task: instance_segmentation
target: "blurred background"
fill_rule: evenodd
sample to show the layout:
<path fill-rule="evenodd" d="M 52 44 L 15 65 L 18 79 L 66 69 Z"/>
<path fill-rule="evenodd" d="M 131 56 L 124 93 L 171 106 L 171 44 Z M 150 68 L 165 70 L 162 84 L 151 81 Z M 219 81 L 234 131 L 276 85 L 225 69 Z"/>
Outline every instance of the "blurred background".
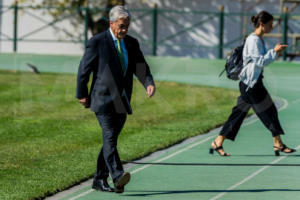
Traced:
<path fill-rule="evenodd" d="M 296 145 L 299 129 L 299 111 L 300 57 L 300 0 L 18 0 L 0 0 L 0 199 L 10 200 L 41 199 L 66 189 L 92 177 L 95 170 L 95 162 L 102 142 L 99 126 L 93 113 L 81 107 L 75 98 L 77 69 L 87 43 L 92 36 L 108 28 L 108 13 L 114 5 L 127 5 L 132 15 L 131 26 L 128 33 L 138 39 L 156 83 L 157 91 L 154 98 L 147 99 L 144 89 L 135 79 L 134 84 L 132 103 L 134 114 L 128 117 L 128 121 L 119 139 L 118 147 L 122 160 L 135 160 L 180 142 L 192 136 L 203 134 L 222 125 L 227 118 L 239 94 L 238 83 L 219 75 L 224 68 L 225 58 L 232 49 L 241 44 L 246 36 L 253 31 L 253 26 L 250 22 L 250 17 L 265 9 L 275 17 L 273 32 L 263 37 L 268 48 L 273 48 L 278 42 L 290 45 L 281 57 L 282 61 L 274 63 L 263 72 L 267 75 L 264 82 L 272 95 L 288 99 L 280 101 L 276 97 L 276 102 L 289 102 L 288 112 L 281 113 L 283 125 L 292 135 L 287 143 Z M 295 187 L 299 185 L 298 169 L 291 170 L 284 167 L 286 174 L 277 176 L 280 180 L 271 179 L 275 183 L 282 183 L 283 178 L 295 180 Z M 224 187 L 212 182 L 204 182 L 203 186 L 215 192 Z M 207 149 L 204 143 L 205 151 L 197 150 L 194 158 L 207 158 Z M 252 145 L 244 143 L 240 149 L 256 148 L 258 142 L 266 144 L 261 138 Z M 277 195 L 286 195 L 278 186 L 274 186 L 274 195 L 279 199 L 287 199 Z M 299 188 L 290 191 L 292 183 L 289 182 L 288 189 L 292 195 L 299 195 Z M 205 177 L 205 172 L 197 175 L 204 175 L 206 181 L 217 181 L 222 184 L 219 179 Z M 260 196 L 248 199 L 275 199 Z M 217 177 L 225 177 L 222 169 L 220 174 L 214 173 Z M 166 199 L 165 192 L 157 198 Z M 187 189 L 186 196 L 195 190 Z M 148 180 L 132 186 L 144 185 Z M 240 195 L 248 195 L 242 189 Z M 247 161 L 257 156 L 246 157 Z M 189 187 L 190 180 L 183 184 Z M 186 175 L 187 169 L 182 177 L 192 177 Z M 256 191 L 261 196 L 263 190 Z M 190 195 L 182 199 L 191 199 Z M 200 193 L 195 193 L 197 200 Z M 251 140 L 256 138 L 252 133 Z M 177 191 L 169 193 L 177 195 Z M 203 179 L 193 175 L 198 180 Z M 266 194 L 272 193 L 266 189 Z"/>
<path fill-rule="evenodd" d="M 247 34 L 254 30 L 249 18 L 262 10 L 266 10 L 275 16 L 273 32 L 266 37 L 266 43 L 269 48 L 279 42 L 290 44 L 282 59 L 287 60 L 299 60 L 300 50 L 300 0 L 186 0 L 18 0 L 0 0 L 1 9 L 0 18 L 0 51 L 8 53 L 16 52 L 21 53 L 71 55 L 81 55 L 88 39 L 93 35 L 108 28 L 108 13 L 110 8 L 117 4 L 126 5 L 132 13 L 132 21 L 129 34 L 139 39 L 143 51 L 146 55 L 161 56 L 171 56 L 201 58 L 225 58 L 230 50 L 241 43 Z"/>

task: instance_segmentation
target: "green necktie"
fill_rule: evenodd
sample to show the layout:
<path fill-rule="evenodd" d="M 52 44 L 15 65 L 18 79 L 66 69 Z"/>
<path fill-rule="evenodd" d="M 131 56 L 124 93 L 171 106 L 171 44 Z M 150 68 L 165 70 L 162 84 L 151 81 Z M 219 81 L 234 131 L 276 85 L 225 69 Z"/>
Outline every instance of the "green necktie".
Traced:
<path fill-rule="evenodd" d="M 126 69 L 125 62 L 124 54 L 123 54 L 120 42 L 120 40 L 117 40 L 117 48 L 118 54 L 122 67 L 123 72 L 125 72 Z"/>

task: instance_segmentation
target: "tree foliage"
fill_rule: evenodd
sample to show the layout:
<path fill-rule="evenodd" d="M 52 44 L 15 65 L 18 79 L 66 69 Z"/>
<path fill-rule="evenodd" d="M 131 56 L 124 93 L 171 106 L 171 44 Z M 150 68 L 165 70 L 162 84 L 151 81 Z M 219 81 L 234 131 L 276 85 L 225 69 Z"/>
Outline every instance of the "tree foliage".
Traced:
<path fill-rule="evenodd" d="M 86 16 L 87 18 L 88 26 L 88 30 L 94 35 L 105 30 L 109 27 L 109 12 L 112 7 L 116 5 L 125 5 L 125 0 L 40 0 L 42 1 L 34 0 L 21 0 L 17 3 L 22 4 L 26 4 L 31 3 L 36 8 L 44 8 L 44 14 L 52 15 L 53 20 L 57 21 L 63 18 L 69 17 L 68 19 L 77 32 L 78 28 L 84 23 Z M 71 36 L 70 34 L 67 36 Z"/>

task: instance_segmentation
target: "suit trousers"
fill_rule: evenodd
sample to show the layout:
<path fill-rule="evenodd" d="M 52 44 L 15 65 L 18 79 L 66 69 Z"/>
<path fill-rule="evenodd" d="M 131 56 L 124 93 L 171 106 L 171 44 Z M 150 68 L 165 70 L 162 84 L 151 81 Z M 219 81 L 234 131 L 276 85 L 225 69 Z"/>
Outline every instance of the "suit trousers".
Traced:
<path fill-rule="evenodd" d="M 252 108 L 261 121 L 262 121 L 266 128 L 268 128 L 272 134 L 273 137 L 284 133 L 279 121 L 278 117 L 278 113 L 273 101 L 268 92 L 264 86 L 262 80 L 263 77 L 262 74 L 253 88 L 249 88 L 247 85 L 242 82 L 239 83 L 239 87 L 241 95 L 238 97 L 237 104 L 232 110 L 231 114 L 221 130 L 220 135 L 226 136 L 227 139 L 234 141 L 237 135 L 241 125 L 247 114 L 250 108 Z"/>
<path fill-rule="evenodd" d="M 111 113 L 108 114 L 96 113 L 96 116 L 100 125 L 102 129 L 102 139 L 103 145 L 100 152 L 98 156 L 97 165 L 97 169 L 96 173 L 94 177 L 95 180 L 102 179 L 107 179 L 110 174 L 115 183 L 122 175 L 124 171 L 117 149 L 117 140 L 120 133 L 124 125 L 126 120 L 127 114 Z"/>

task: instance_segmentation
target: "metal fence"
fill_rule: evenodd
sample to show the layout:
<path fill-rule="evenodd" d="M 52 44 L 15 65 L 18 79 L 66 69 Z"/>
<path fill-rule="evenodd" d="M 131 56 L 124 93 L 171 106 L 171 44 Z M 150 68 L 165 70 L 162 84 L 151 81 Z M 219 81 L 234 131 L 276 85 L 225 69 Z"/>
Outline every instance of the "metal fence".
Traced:
<path fill-rule="evenodd" d="M 130 30 L 130 34 L 138 38 L 147 54 L 156 55 L 159 50 L 159 55 L 173 55 L 177 56 L 190 54 L 199 57 L 198 55 L 206 55 L 206 57 L 210 57 L 214 56 L 221 59 L 230 50 L 242 42 L 243 38 L 253 30 L 249 22 L 249 18 L 256 13 L 226 13 L 222 5 L 217 12 L 207 12 L 196 10 L 181 10 L 159 9 L 156 6 L 151 9 L 136 9 L 130 10 L 133 16 Z M 87 14 L 85 14 L 82 23 L 78 26 L 76 31 L 74 31 L 71 24 L 66 25 L 67 22 L 78 14 L 75 12 L 72 14 L 60 16 L 54 20 L 50 16 L 46 17 L 45 12 L 59 7 L 46 8 L 14 5 L 9 7 L 1 7 L 1 16 L 8 12 L 12 12 L 14 26 L 12 32 L 8 34 L 4 29 L 0 34 L 1 41 L 11 41 L 13 46 L 13 51 L 17 53 L 19 42 L 28 42 L 49 43 L 53 42 L 76 43 L 80 43 L 86 46 L 88 38 L 92 35 L 88 33 L 88 23 Z M 287 57 L 300 56 L 300 34 L 296 32 L 300 30 L 300 15 L 291 14 L 284 12 L 279 14 L 275 14 L 275 33 L 267 35 L 267 39 L 272 45 L 278 42 L 289 43 L 289 48 L 282 54 L 285 61 Z M 38 33 L 50 27 L 53 28 L 57 34 L 61 33 L 60 37 L 51 39 L 43 38 Z M 21 15 L 30 16 L 33 20 L 38 21 L 40 25 L 32 28 L 30 22 L 28 26 L 23 27 L 24 31 L 18 27 L 23 22 Z M 84 13 L 90 12 L 95 13 L 100 13 L 105 9 L 84 7 L 82 8 L 62 8 L 68 10 L 76 10 L 80 9 Z"/>

